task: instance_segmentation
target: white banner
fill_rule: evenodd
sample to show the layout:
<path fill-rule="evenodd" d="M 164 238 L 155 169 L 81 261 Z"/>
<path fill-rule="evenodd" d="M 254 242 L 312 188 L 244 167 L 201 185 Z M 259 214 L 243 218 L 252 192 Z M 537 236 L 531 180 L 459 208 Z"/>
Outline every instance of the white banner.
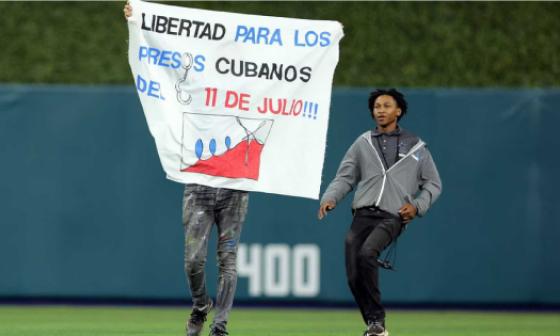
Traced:
<path fill-rule="evenodd" d="M 343 36 L 342 25 L 337 22 L 247 15 L 170 6 L 130 0 L 134 15 L 128 20 L 129 32 L 129 61 L 149 129 L 155 140 L 162 166 L 169 179 L 183 183 L 195 183 L 216 187 L 273 193 L 318 199 L 326 141 L 333 76 L 339 53 L 338 43 Z"/>

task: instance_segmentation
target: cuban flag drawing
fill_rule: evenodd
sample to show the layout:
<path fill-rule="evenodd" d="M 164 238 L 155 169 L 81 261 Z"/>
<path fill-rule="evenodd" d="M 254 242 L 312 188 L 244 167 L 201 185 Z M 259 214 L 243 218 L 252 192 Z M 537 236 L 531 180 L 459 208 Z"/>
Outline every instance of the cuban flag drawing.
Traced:
<path fill-rule="evenodd" d="M 273 124 L 273 120 L 262 119 L 244 118 L 238 116 L 220 115 L 198 115 L 194 119 L 191 113 L 184 113 L 183 128 L 181 171 L 230 178 L 245 178 L 255 180 L 259 179 L 260 158 Z"/>

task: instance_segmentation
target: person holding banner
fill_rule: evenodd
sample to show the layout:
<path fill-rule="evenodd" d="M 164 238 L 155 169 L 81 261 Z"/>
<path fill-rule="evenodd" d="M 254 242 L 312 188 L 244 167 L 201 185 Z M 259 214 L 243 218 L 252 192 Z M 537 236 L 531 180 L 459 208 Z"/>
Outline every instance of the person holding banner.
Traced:
<path fill-rule="evenodd" d="M 249 196 L 247 191 L 218 188 L 197 184 L 190 183 L 185 185 L 183 200 L 183 222 L 185 237 L 185 271 L 192 295 L 193 307 L 190 317 L 187 322 L 186 329 L 188 336 L 195 336 L 200 335 L 208 314 L 212 308 L 216 310 L 210 332 L 210 336 L 220 336 L 227 335 L 226 326 L 229 314 L 232 307 L 237 281 L 237 268 L 236 264 L 237 252 L 242 226 L 247 213 Z M 205 281 L 205 265 L 207 257 L 207 249 L 211 228 L 215 222 L 218 232 L 218 243 L 217 252 L 219 270 L 216 303 L 208 296 Z M 124 14 L 127 19 L 132 16 L 132 6 L 127 2 L 124 7 Z"/>
<path fill-rule="evenodd" d="M 366 132 L 359 136 L 345 154 L 335 177 L 324 193 L 320 203 L 318 218 L 322 219 L 353 189 L 357 187 L 352 206 L 353 220 L 345 241 L 345 259 L 348 284 L 367 326 L 364 336 L 388 336 L 385 326 L 385 311 L 381 302 L 378 267 L 393 268 L 388 261 L 378 259 L 383 250 L 397 238 L 406 226 L 417 216 L 423 216 L 440 195 L 442 186 L 438 171 L 426 144 L 415 135 L 400 127 L 398 123 L 407 112 L 407 103 L 403 94 L 394 89 L 386 90 L 378 89 L 369 95 L 368 108 L 377 125 L 375 129 Z"/>

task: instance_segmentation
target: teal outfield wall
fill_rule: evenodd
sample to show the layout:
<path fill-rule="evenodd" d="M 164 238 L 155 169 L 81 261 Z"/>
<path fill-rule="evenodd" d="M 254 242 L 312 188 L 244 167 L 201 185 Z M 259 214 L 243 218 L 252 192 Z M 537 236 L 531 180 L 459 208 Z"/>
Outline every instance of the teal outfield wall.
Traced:
<path fill-rule="evenodd" d="M 134 89 L 122 87 L 0 86 L 0 298 L 49 297 L 53 298 L 188 299 L 183 272 L 181 210 L 182 186 L 166 180 Z M 395 303 L 527 303 L 560 304 L 560 221 L 558 217 L 559 160 L 560 90 L 461 90 L 405 90 L 411 108 L 402 125 L 420 135 L 429 145 L 444 182 L 444 194 L 425 218 L 414 221 L 398 243 L 397 272 L 382 272 L 384 300 Z M 241 300 L 306 300 L 322 302 L 351 302 L 344 275 L 343 240 L 351 219 L 349 197 L 321 223 L 316 219 L 317 201 L 253 192 L 244 232 L 237 297 Z M 331 180 L 346 149 L 360 133 L 373 126 L 366 107 L 368 89 L 334 89 L 322 189 Z M 215 291 L 215 259 L 211 242 L 209 253 L 209 288 Z M 303 138 L 301 151 L 316 150 L 306 146 Z"/>

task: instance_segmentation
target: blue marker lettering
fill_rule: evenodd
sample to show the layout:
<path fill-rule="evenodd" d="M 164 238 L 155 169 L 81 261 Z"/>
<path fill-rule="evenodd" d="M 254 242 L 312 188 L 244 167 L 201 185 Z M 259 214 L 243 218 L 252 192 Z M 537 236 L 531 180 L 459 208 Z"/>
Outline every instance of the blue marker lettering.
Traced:
<path fill-rule="evenodd" d="M 205 58 L 203 55 L 196 55 L 194 58 L 194 67 L 193 67 L 195 71 L 200 72 L 204 71 L 205 67 L 205 65 L 204 63 L 206 59 Z"/>

